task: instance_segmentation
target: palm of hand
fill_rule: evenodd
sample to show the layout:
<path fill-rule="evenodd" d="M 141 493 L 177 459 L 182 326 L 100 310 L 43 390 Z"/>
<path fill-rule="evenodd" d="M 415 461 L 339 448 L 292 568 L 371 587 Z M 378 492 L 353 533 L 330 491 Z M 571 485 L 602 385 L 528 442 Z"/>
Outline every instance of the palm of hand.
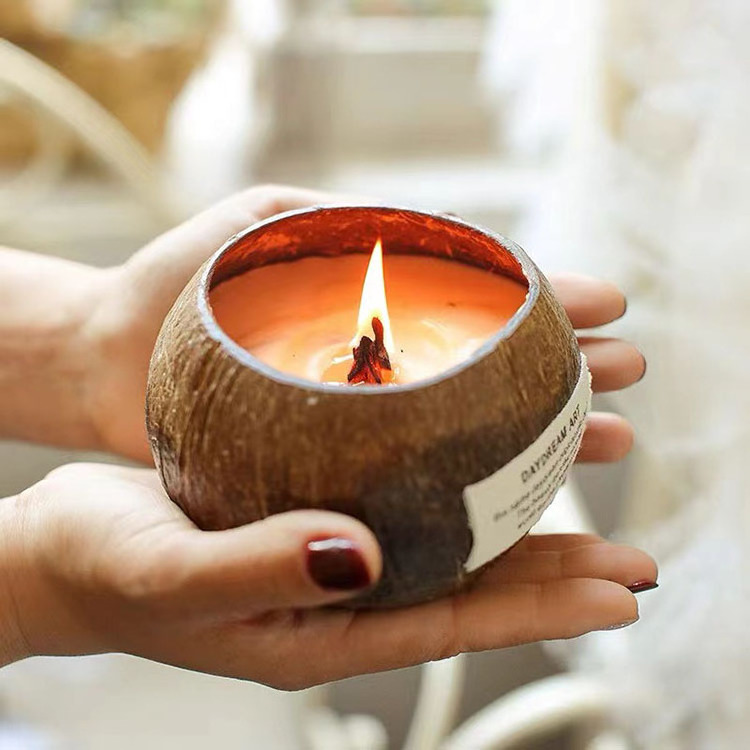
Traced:
<path fill-rule="evenodd" d="M 347 595 L 318 589 L 307 573 L 304 551 L 307 540 L 331 535 L 355 541 L 376 576 L 379 565 L 377 546 L 368 529 L 353 519 L 321 511 L 305 511 L 279 515 L 236 530 L 202 533 L 165 497 L 154 471 L 80 464 L 58 469 L 23 498 L 28 523 L 34 524 L 34 550 L 44 574 L 36 581 L 23 580 L 17 598 L 37 596 L 65 604 L 63 618 L 47 619 L 24 629 L 35 653 L 74 653 L 124 651 L 174 665 L 262 682 L 279 688 L 294 689 L 352 675 L 401 667 L 464 652 L 496 648 L 542 639 L 572 637 L 588 631 L 630 622 L 637 618 L 637 603 L 625 586 L 657 578 L 654 562 L 644 553 L 585 535 L 529 536 L 483 573 L 471 590 L 426 604 L 391 611 L 354 611 L 319 608 Z"/>

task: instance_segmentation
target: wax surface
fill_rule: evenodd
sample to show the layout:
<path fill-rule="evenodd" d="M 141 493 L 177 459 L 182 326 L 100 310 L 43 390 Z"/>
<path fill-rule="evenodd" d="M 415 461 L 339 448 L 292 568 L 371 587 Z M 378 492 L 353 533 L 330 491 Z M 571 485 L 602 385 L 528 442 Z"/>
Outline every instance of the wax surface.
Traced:
<path fill-rule="evenodd" d="M 274 368 L 312 381 L 346 383 L 346 375 L 351 365 L 351 339 L 357 328 L 357 314 L 368 257 L 362 253 L 325 258 L 313 257 L 262 267 L 228 280 L 211 291 L 210 302 L 217 322 L 234 341 Z M 525 300 L 528 288 L 515 280 L 452 261 L 424 256 L 386 255 L 384 259 L 385 284 L 395 347 L 389 352 L 394 371 L 388 382 L 405 383 L 428 378 L 465 360 L 512 317 Z"/>

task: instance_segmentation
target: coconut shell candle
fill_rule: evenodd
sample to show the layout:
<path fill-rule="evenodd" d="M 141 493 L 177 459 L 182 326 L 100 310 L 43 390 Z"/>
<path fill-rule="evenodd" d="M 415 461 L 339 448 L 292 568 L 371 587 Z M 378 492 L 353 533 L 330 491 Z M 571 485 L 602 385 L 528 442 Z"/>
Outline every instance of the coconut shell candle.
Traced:
<path fill-rule="evenodd" d="M 169 496 L 203 529 L 225 529 L 297 508 L 324 508 L 356 516 L 374 530 L 384 553 L 383 577 L 375 589 L 353 603 L 363 606 L 391 606 L 417 602 L 454 591 L 528 532 L 555 495 L 579 447 L 591 395 L 588 371 L 569 321 L 546 280 L 517 244 L 452 217 L 396 208 L 340 206 L 295 211 L 261 222 L 229 240 L 189 283 L 166 318 L 152 357 L 147 398 L 147 425 L 154 458 Z"/>

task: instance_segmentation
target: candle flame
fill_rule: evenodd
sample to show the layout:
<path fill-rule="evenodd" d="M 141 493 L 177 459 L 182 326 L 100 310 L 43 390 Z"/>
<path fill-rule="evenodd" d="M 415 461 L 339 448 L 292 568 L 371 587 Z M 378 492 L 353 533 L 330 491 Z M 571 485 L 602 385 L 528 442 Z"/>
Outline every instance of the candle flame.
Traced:
<path fill-rule="evenodd" d="M 392 353 L 395 349 L 387 305 L 383 268 L 382 251 L 382 243 L 378 238 L 372 252 L 364 281 L 357 322 L 357 332 L 350 345 L 354 347 L 358 345 L 363 335 L 372 338 L 373 334 L 372 320 L 376 317 L 383 325 L 383 343 L 387 352 Z"/>

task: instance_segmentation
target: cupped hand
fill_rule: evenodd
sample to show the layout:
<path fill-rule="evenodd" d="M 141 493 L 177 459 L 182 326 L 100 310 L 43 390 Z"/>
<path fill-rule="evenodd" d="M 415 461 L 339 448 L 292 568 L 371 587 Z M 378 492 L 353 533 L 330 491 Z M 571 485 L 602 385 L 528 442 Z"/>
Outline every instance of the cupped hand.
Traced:
<path fill-rule="evenodd" d="M 153 470 L 78 464 L 60 468 L 22 495 L 0 503 L 0 530 L 7 543 L 0 551 L 0 569 L 11 571 L 0 590 L 0 613 L 15 613 L 15 620 L 0 630 L 19 633 L 19 645 L 6 661 L 34 654 L 72 654 L 125 652 L 185 668 L 257 681 L 279 688 L 294 689 L 353 675 L 402 667 L 465 652 L 499 648 L 538 640 L 574 637 L 589 631 L 623 626 L 637 620 L 637 602 L 627 586 L 639 590 L 657 578 L 655 562 L 643 552 L 584 535 L 529 536 L 484 572 L 471 589 L 452 597 L 398 610 L 356 611 L 320 606 L 340 602 L 377 581 L 382 564 L 377 542 L 367 527 L 350 517 L 322 511 L 300 511 L 278 515 L 241 528 L 218 532 L 199 531 L 164 494 Z"/>
<path fill-rule="evenodd" d="M 108 275 L 99 289 L 99 301 L 84 334 L 92 345 L 88 348 L 92 361 L 88 389 L 88 411 L 101 449 L 151 464 L 144 423 L 144 405 L 149 362 L 162 322 L 179 294 L 201 265 L 233 235 L 259 221 L 281 212 L 331 202 L 345 202 L 342 198 L 330 194 L 298 188 L 269 185 L 254 187 L 229 197 L 157 238 Z"/>
<path fill-rule="evenodd" d="M 92 361 L 90 382 L 86 390 L 90 417 L 100 441 L 99 448 L 150 463 L 143 413 L 149 359 L 162 322 L 179 293 L 201 264 L 232 235 L 257 221 L 286 210 L 324 203 L 347 202 L 339 196 L 291 187 L 265 186 L 252 188 L 227 199 L 153 241 L 122 266 L 104 276 L 95 313 L 91 317 L 86 333 L 92 345 L 88 348 Z M 551 280 L 575 328 L 592 329 L 613 321 L 625 312 L 626 302 L 621 292 L 610 283 L 576 275 L 559 275 Z M 588 356 L 595 391 L 601 392 L 624 388 L 638 381 L 645 371 L 645 360 L 634 346 L 613 338 L 594 338 L 589 334 L 581 338 L 582 349 Z M 633 430 L 625 420 L 612 414 L 597 413 L 590 415 L 578 460 L 590 461 L 618 461 L 630 450 Z"/>

